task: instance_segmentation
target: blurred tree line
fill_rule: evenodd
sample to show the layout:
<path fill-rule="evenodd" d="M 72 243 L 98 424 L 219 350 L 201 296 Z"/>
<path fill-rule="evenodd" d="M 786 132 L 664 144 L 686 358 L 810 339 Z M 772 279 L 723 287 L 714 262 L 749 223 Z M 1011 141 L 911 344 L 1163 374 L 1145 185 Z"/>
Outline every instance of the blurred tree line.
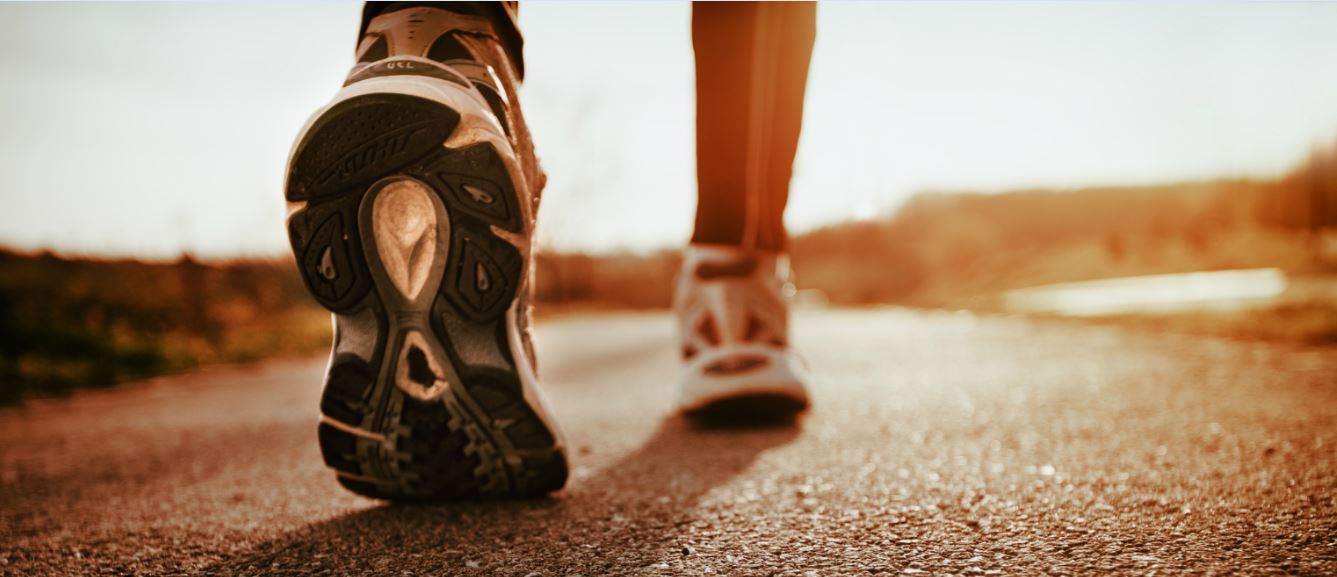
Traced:
<path fill-rule="evenodd" d="M 1040 284 L 1132 275 L 1265 266 L 1296 272 L 1335 272 L 1332 229 L 1337 225 L 1337 145 L 1318 148 L 1283 177 L 1272 181 L 1240 179 L 1133 187 L 1101 187 L 1076 190 L 1025 190 L 999 194 L 929 193 L 914 196 L 894 213 L 877 219 L 835 225 L 794 237 L 790 248 L 798 288 L 819 291 L 835 304 L 895 303 L 924 306 L 987 308 L 1000 291 Z M 96 386 L 213 363 L 257 359 L 278 353 L 320 351 L 329 343 L 329 315 L 306 294 L 292 259 L 204 263 L 187 256 L 170 263 L 71 259 L 49 254 L 26 255 L 0 250 L 0 402 L 82 386 Z M 539 254 L 534 282 L 539 312 L 567 309 L 667 308 L 681 258 L 675 249 L 646 255 Z"/>
<path fill-rule="evenodd" d="M 878 219 L 835 225 L 792 238 L 790 251 L 799 288 L 820 290 L 830 302 L 841 304 L 901 303 L 910 305 L 987 308 L 1000 291 L 1040 284 L 1134 275 L 1277 266 L 1293 272 L 1334 272 L 1331 228 L 1337 225 L 1337 145 L 1318 148 L 1283 178 L 1272 180 L 1235 179 L 1147 186 L 1097 187 L 1074 190 L 1024 190 L 998 194 L 926 193 L 914 196 L 891 215 Z M 658 308 L 668 306 L 679 260 L 675 250 L 646 255 L 593 256 L 541 254 L 537 279 L 539 303 L 594 307 Z"/>
<path fill-rule="evenodd" d="M 1337 226 L 1337 139 L 1330 144 L 1314 148 L 1305 160 L 1275 183 L 1273 190 L 1259 206 L 1258 217 L 1263 224 L 1280 228 L 1320 233 L 1325 229 Z"/>

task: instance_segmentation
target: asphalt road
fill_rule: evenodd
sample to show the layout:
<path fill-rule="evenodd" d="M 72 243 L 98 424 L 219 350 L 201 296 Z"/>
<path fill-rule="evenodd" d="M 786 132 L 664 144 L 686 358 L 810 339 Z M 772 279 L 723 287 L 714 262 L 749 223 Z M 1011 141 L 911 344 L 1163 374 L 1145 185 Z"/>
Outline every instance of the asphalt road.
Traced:
<path fill-rule="evenodd" d="M 539 324 L 540 370 L 568 436 L 575 468 L 568 488 L 548 500 L 389 507 L 345 493 L 323 467 L 315 442 L 317 396 L 324 359 L 284 360 L 173 377 L 0 411 L 0 574 L 65 574 L 694 575 L 1032 574 L 1157 573 L 1337 574 L 1337 349 L 1152 334 L 1074 324 L 883 310 L 804 312 L 796 318 L 797 341 L 815 374 L 815 409 L 796 427 L 700 430 L 670 416 L 675 358 L 667 316 L 633 315 L 564 318 Z"/>

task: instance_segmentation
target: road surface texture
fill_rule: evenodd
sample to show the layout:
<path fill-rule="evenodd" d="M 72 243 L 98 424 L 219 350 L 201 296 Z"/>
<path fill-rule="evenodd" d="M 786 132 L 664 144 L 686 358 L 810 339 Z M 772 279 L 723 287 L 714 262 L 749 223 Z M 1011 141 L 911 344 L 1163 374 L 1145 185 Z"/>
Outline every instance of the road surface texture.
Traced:
<path fill-rule="evenodd" d="M 669 318 L 658 314 L 570 317 L 544 322 L 537 333 L 541 369 L 571 447 L 575 470 L 566 490 L 548 499 L 392 507 L 345 493 L 322 464 L 315 437 L 322 359 L 284 360 L 173 377 L 0 411 L 0 573 L 18 575 L 125 574 L 386 575 L 753 575 L 1202 573 L 1335 574 L 1337 565 L 1337 349 L 1133 332 L 1111 327 L 883 309 L 860 311 L 803 311 L 796 319 L 797 341 L 815 373 L 815 409 L 796 426 L 702 430 L 671 416 L 676 361 Z"/>

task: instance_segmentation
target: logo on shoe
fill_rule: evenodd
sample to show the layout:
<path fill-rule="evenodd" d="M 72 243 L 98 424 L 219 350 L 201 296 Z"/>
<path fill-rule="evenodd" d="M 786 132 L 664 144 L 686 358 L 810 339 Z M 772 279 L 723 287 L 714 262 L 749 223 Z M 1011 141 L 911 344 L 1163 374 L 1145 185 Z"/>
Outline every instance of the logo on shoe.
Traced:
<path fill-rule="evenodd" d="M 367 169 L 408 159 L 400 158 L 411 148 L 410 144 L 416 136 L 430 129 L 431 122 L 423 122 L 393 131 L 359 146 L 319 172 L 316 185 L 322 187 L 335 183 L 343 184 L 364 175 Z"/>
<path fill-rule="evenodd" d="M 355 69 L 345 81 L 344 86 L 348 86 L 372 78 L 401 75 L 410 75 L 434 78 L 447 81 L 467 88 L 472 86 L 464 77 L 440 64 L 432 64 L 405 59 L 399 59 L 391 58 Z"/>

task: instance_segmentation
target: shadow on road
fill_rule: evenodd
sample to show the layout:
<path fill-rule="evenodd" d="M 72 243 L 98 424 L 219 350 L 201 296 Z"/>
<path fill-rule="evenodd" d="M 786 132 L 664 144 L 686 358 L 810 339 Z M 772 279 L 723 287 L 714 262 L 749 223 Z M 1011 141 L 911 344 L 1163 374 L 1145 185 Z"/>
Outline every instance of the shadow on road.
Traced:
<path fill-rule="evenodd" d="M 801 430 L 796 422 L 755 423 L 748 427 L 720 427 L 675 417 L 665 420 L 649 440 L 636 451 L 593 473 L 572 481 L 564 492 L 546 499 L 447 503 L 435 505 L 384 505 L 320 523 L 237 553 L 203 570 L 209 574 L 253 573 L 282 574 L 377 572 L 445 573 L 470 572 L 526 574 L 531 569 L 566 567 L 592 573 L 642 566 L 667 550 L 677 554 L 678 528 L 692 521 L 695 507 L 703 495 L 745 471 L 764 451 L 795 441 Z"/>

